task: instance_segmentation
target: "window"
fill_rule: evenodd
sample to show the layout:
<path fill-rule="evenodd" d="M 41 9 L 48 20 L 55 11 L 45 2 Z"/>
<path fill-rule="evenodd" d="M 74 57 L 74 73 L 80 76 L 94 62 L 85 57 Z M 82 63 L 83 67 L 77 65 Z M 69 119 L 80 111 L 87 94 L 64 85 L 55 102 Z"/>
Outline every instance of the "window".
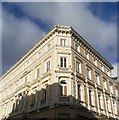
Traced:
<path fill-rule="evenodd" d="M 104 67 L 101 63 L 101 69 L 104 73 Z"/>
<path fill-rule="evenodd" d="M 110 72 L 107 68 L 107 75 L 110 76 Z"/>
<path fill-rule="evenodd" d="M 42 92 L 42 99 L 43 101 L 47 99 L 48 93 L 48 85 L 46 85 L 44 89 L 43 88 L 41 94 Z"/>
<path fill-rule="evenodd" d="M 113 87 L 111 83 L 110 86 L 110 91 L 113 95 Z"/>
<path fill-rule="evenodd" d="M 118 115 L 117 114 L 117 106 L 118 106 L 115 100 L 113 102 L 113 108 L 114 114 Z"/>
<path fill-rule="evenodd" d="M 65 57 L 61 57 L 60 60 L 60 67 L 66 67 L 67 62 L 67 58 Z"/>
<path fill-rule="evenodd" d="M 85 100 L 84 94 L 85 96 L 84 89 L 84 85 L 82 84 L 83 85 L 78 84 L 77 87 L 77 96 L 80 101 L 84 102 Z"/>
<path fill-rule="evenodd" d="M 78 99 L 82 100 L 81 99 L 81 86 L 79 84 L 77 88 L 78 90 Z"/>
<path fill-rule="evenodd" d="M 89 61 L 89 53 L 87 52 L 85 52 L 87 60 L 88 59 Z"/>
<path fill-rule="evenodd" d="M 91 106 L 95 106 L 95 98 L 94 91 L 93 90 L 89 88 L 89 103 Z"/>
<path fill-rule="evenodd" d="M 37 68 L 36 71 L 36 78 L 40 77 L 39 76 L 39 71 L 40 73 L 39 68 Z"/>
<path fill-rule="evenodd" d="M 115 88 L 115 92 L 116 98 L 118 96 L 118 92 L 117 88 Z"/>
<path fill-rule="evenodd" d="M 35 104 L 36 94 L 36 90 L 33 90 L 32 94 L 31 95 L 31 99 L 30 106 L 34 106 Z"/>
<path fill-rule="evenodd" d="M 63 79 L 60 83 L 60 95 L 63 96 L 67 96 L 67 84 Z"/>
<path fill-rule="evenodd" d="M 80 52 L 80 47 L 77 43 L 76 45 L 76 51 L 79 52 Z"/>
<path fill-rule="evenodd" d="M 86 78 L 91 80 L 91 69 L 87 67 L 86 72 L 87 76 L 88 77 Z"/>
<path fill-rule="evenodd" d="M 99 92 L 98 94 L 99 106 L 100 109 L 104 109 L 104 105 L 103 100 L 104 102 L 103 97 Z"/>
<path fill-rule="evenodd" d="M 47 50 L 48 52 L 51 48 L 51 44 L 48 44 L 47 46 Z"/>
<path fill-rule="evenodd" d="M 46 72 L 50 71 L 50 61 L 49 61 L 47 62 L 46 63 Z"/>
<path fill-rule="evenodd" d="M 66 46 L 66 39 L 61 39 L 60 42 L 61 47 L 62 46 Z"/>
<path fill-rule="evenodd" d="M 106 100 L 107 102 L 107 108 L 108 112 L 111 112 L 111 106 L 110 99 L 107 98 Z"/>
<path fill-rule="evenodd" d="M 99 86 L 100 84 L 99 74 L 95 73 L 95 76 L 96 82 Z"/>
<path fill-rule="evenodd" d="M 99 106 L 100 110 L 101 108 L 101 103 L 100 94 L 98 94 Z"/>
<path fill-rule="evenodd" d="M 97 67 L 97 61 L 95 57 L 94 59 L 94 63 Z"/>
<path fill-rule="evenodd" d="M 37 58 L 39 58 L 41 56 L 41 52 L 38 52 L 37 54 Z"/>
<path fill-rule="evenodd" d="M 89 104 L 92 105 L 91 96 L 91 90 L 89 88 Z"/>
<path fill-rule="evenodd" d="M 81 73 L 82 69 L 81 71 L 81 62 L 77 62 L 76 65 L 76 71 L 79 73 Z"/>
<path fill-rule="evenodd" d="M 104 88 L 105 89 L 107 90 L 107 86 L 106 79 L 103 80 Z"/>
<path fill-rule="evenodd" d="M 92 89 L 91 94 L 91 105 L 94 106 L 95 106 L 95 93 Z"/>

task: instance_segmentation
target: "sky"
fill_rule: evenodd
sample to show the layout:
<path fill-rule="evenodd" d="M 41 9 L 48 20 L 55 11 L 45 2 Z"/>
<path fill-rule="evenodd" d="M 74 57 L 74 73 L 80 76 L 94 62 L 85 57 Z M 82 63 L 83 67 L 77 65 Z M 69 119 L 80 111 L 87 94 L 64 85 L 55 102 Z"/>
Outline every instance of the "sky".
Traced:
<path fill-rule="evenodd" d="M 112 64 L 115 68 L 113 72 L 113 76 L 117 76 L 117 65 L 119 64 L 117 60 L 117 2 L 43 2 L 3 2 L 1 6 L 2 6 L 2 25 L 1 29 L 2 33 L 2 72 L 1 76 L 6 71 L 19 60 L 45 35 L 52 29 L 54 25 L 69 25 L 71 26 L 89 43 L 105 58 Z"/>

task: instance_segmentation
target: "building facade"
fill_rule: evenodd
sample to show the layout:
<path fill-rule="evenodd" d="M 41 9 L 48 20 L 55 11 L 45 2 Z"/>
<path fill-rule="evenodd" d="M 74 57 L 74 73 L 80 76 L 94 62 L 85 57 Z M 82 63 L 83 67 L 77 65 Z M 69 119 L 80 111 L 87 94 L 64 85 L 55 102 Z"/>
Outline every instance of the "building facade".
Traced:
<path fill-rule="evenodd" d="M 90 45 L 70 26 L 56 26 L 45 36 L 20 60 L 5 73 L 0 79 L 0 120 L 9 119 L 14 119 L 19 118 L 23 119 L 38 118 L 38 119 L 57 118 L 61 119 L 64 118 L 78 118 L 82 120 L 100 119 L 104 120 L 109 119 L 119 119 L 119 83 L 115 79 L 111 77 L 111 73 L 114 67 L 105 59 Z"/>

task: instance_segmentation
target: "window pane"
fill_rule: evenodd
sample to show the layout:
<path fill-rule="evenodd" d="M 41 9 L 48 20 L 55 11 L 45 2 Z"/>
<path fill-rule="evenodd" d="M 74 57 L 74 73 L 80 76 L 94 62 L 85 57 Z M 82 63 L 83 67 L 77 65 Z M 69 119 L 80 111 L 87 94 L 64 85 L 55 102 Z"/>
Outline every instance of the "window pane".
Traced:
<path fill-rule="evenodd" d="M 66 58 L 64 58 L 64 67 L 66 67 Z"/>
<path fill-rule="evenodd" d="M 60 42 L 61 47 L 62 46 L 66 46 L 66 40 L 65 39 L 61 39 Z"/>
<path fill-rule="evenodd" d="M 60 60 L 60 67 L 66 67 L 67 62 L 66 64 L 66 58 L 65 57 L 61 57 Z"/>
<path fill-rule="evenodd" d="M 36 72 L 38 72 L 36 74 L 36 78 L 40 77 L 39 76 L 39 67 Z"/>
<path fill-rule="evenodd" d="M 67 86 L 64 86 L 64 96 L 67 96 Z"/>
<path fill-rule="evenodd" d="M 78 98 L 81 99 L 81 89 L 79 84 L 78 87 Z"/>
<path fill-rule="evenodd" d="M 91 101 L 91 90 L 89 90 L 89 104 L 91 105 L 92 104 Z"/>

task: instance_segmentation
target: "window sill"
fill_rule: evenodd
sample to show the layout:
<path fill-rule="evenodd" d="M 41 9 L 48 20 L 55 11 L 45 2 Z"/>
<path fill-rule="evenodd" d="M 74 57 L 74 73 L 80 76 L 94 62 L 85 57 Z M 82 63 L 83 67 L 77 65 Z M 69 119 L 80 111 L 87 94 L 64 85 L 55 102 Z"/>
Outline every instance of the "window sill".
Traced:
<path fill-rule="evenodd" d="M 69 68 L 65 67 L 59 67 L 59 70 L 69 70 Z"/>

